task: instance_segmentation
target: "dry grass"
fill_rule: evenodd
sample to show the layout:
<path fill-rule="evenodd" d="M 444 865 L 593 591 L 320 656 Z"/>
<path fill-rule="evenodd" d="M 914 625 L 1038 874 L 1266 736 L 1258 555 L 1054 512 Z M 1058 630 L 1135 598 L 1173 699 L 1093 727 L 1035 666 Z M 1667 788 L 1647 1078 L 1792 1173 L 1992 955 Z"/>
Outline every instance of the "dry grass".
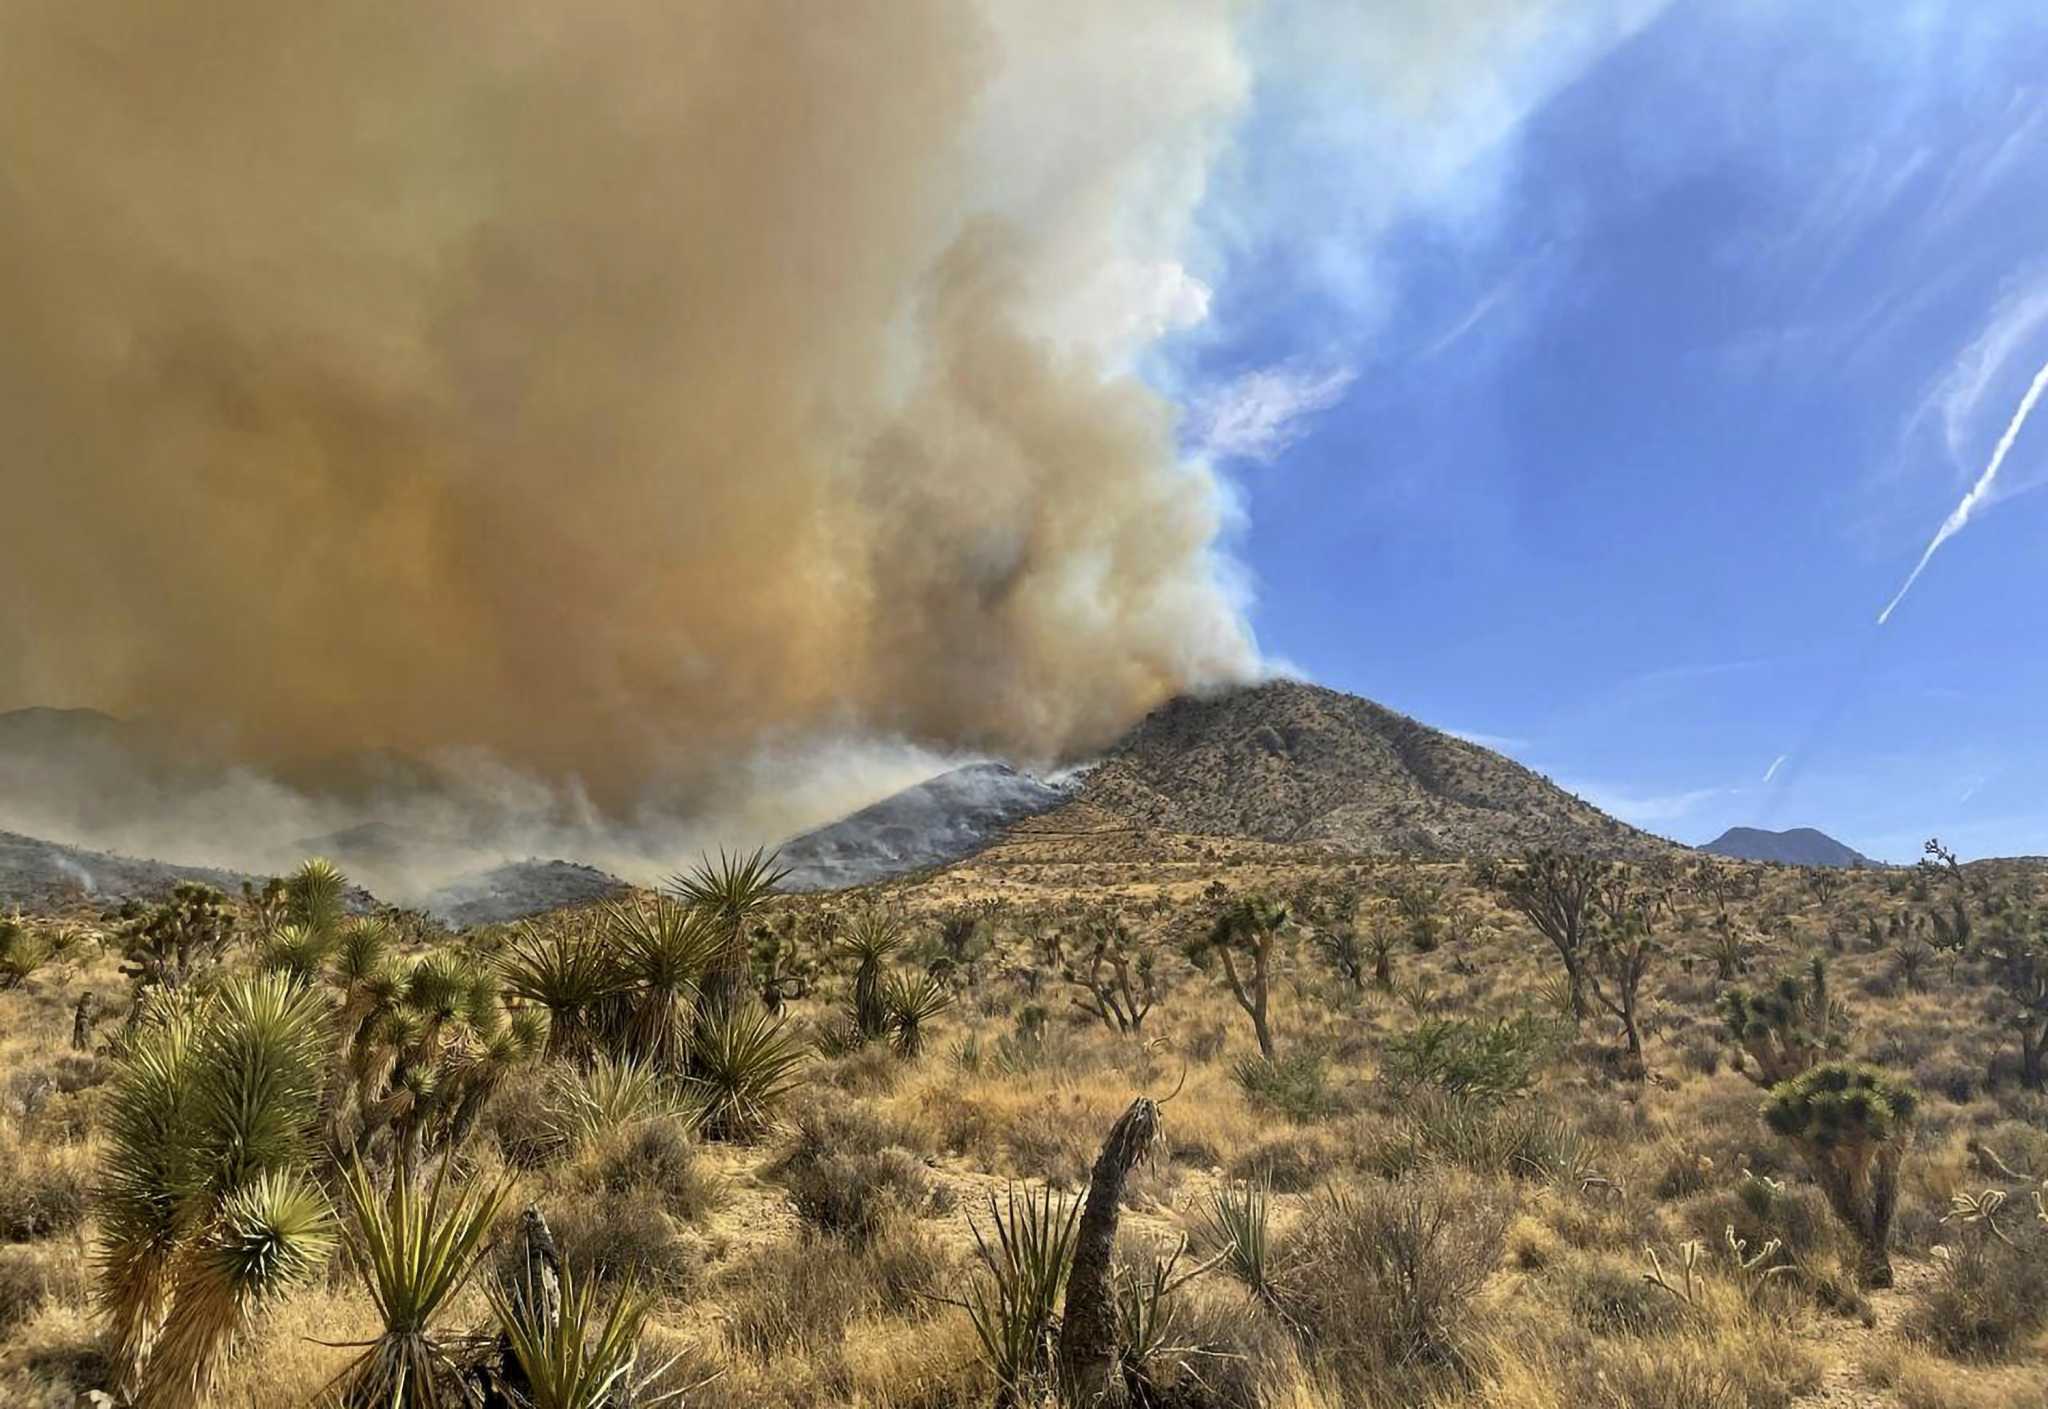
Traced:
<path fill-rule="evenodd" d="M 1048 837 L 888 891 L 917 922 L 966 898 L 1007 897 L 1011 911 L 1086 897 L 1117 900 L 1162 934 L 1164 996 L 1137 1042 L 1083 1018 L 1016 928 L 1004 930 L 916 1062 L 875 1047 L 813 1064 L 776 1137 L 750 1149 L 707 1145 L 658 1120 L 565 1148 L 538 1139 L 548 1086 L 536 1073 L 512 1078 L 468 1149 L 476 1179 L 508 1174 L 546 1212 L 568 1261 L 658 1292 L 648 1352 L 684 1384 L 715 1374 L 690 1404 L 936 1409 L 989 1403 L 994 1393 L 964 1314 L 947 1304 L 972 1262 L 969 1218 L 1010 1181 L 1079 1190 L 1104 1133 L 1136 1092 L 1166 1093 L 1167 1151 L 1129 1181 L 1124 1244 L 1169 1248 L 1229 1180 L 1270 1185 L 1278 1244 L 1312 1267 L 1316 1289 L 1283 1319 L 1218 1270 L 1178 1292 L 1172 1353 L 1157 1371 L 1175 1406 L 1307 1409 L 1363 1403 L 1692 1409 L 1811 1404 L 1967 1409 L 2048 1404 L 2048 1356 L 2027 1264 L 1993 1258 L 1967 1287 L 1944 1280 L 1931 1249 L 1958 1241 L 1943 1217 L 1953 1196 L 2001 1184 L 1981 1149 L 2009 1168 L 2048 1175 L 2047 1105 L 2015 1084 L 2007 1034 L 1984 1017 L 1986 988 L 1969 965 L 1923 969 L 1918 992 L 1897 981 L 1894 953 L 1863 938 L 1867 919 L 1913 908 L 1875 875 L 1852 877 L 1824 909 L 1793 872 L 1764 870 L 1732 906 L 1754 945 L 1751 980 L 1820 950 L 1855 1014 L 1852 1051 L 1916 1075 L 1928 1096 L 1894 1227 L 1901 1290 L 1872 1300 L 1855 1288 L 1853 1255 L 1802 1168 L 1757 1122 L 1759 1097 L 1716 1040 L 1705 906 L 1681 897 L 1646 1001 L 1649 1079 L 1624 1080 L 1599 1022 L 1541 1058 L 1532 1093 L 1490 1112 L 1395 1088 L 1383 1075 L 1388 1042 L 1430 1015 L 1486 1020 L 1540 1006 L 1548 951 L 1451 867 L 1446 941 L 1432 953 L 1396 953 L 1397 995 L 1352 994 L 1301 943 L 1285 957 L 1272 997 L 1282 1056 L 1318 1054 L 1322 1088 L 1297 1108 L 1232 1074 L 1252 1049 L 1249 1025 L 1220 989 L 1172 950 L 1173 926 L 1211 881 L 1305 895 L 1337 884 L 1378 885 L 1376 867 L 1299 848 L 1179 837 L 1115 848 Z M 71 1007 L 81 989 L 121 993 L 110 959 L 91 950 L 0 997 L 0 1404 L 66 1405 L 106 1373 L 89 1307 L 90 1186 L 104 1061 L 69 1051 Z M 305 1404 L 350 1355 L 319 1344 L 368 1334 L 370 1310 L 339 1276 L 279 1307 L 228 1367 L 220 1404 Z M 1689 1297 L 1646 1283 L 1651 1246 L 1669 1273 L 1690 1238 L 1705 1245 Z M 1784 1270 L 1755 1285 L 1723 1255 L 1729 1229 L 1753 1252 L 1775 1238 Z M 1454 1212 L 1431 1243 L 1400 1220 L 1432 1200 Z M 822 1028 L 842 985 L 830 977 L 794 1017 Z M 1440 1297 L 1374 1269 L 1412 1264 L 1439 1278 Z M 488 1311 L 473 1288 L 453 1308 L 456 1328 L 482 1326 Z"/>

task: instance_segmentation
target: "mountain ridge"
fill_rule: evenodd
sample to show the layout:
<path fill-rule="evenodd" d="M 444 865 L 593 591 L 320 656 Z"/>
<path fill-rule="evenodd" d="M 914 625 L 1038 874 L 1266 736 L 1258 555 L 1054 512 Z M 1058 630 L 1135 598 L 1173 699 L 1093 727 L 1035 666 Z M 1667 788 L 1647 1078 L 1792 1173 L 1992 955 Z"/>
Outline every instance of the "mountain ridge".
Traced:
<path fill-rule="evenodd" d="M 1815 828 L 1805 827 L 1778 831 L 1739 826 L 1729 828 L 1713 841 L 1698 847 L 1701 851 L 1734 859 L 1808 866 L 1871 867 L 1878 863 Z"/>

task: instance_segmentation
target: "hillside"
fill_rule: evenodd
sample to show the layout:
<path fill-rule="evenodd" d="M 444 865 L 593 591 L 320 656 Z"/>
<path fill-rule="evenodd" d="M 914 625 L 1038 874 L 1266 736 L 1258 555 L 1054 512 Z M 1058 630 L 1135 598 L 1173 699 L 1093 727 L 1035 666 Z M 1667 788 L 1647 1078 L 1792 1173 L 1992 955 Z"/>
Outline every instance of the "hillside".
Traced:
<path fill-rule="evenodd" d="M 0 906 L 36 913 L 57 911 L 82 901 L 159 900 L 181 882 L 197 882 L 234 894 L 249 877 L 222 869 L 177 865 L 80 848 L 0 830 Z"/>
<path fill-rule="evenodd" d="M 1081 796 L 1087 803 L 1136 827 L 1279 842 L 1324 844 L 1344 851 L 1464 855 L 1506 854 L 1539 844 L 1609 855 L 1648 855 L 1674 845 L 1621 823 L 1514 761 L 1355 696 L 1293 681 L 1276 681 L 1205 697 L 1180 697 L 1150 714 L 1089 774 Z"/>
<path fill-rule="evenodd" d="M 1042 813 L 1067 801 L 1072 792 L 1000 764 L 982 763 L 954 769 L 878 801 L 838 821 L 791 839 L 780 848 L 780 862 L 789 869 L 788 888 L 798 890 L 833 889 L 901 874 L 965 857 L 988 845 L 1009 825 Z"/>
<path fill-rule="evenodd" d="M 1733 827 L 1711 842 L 1700 847 L 1700 851 L 1741 860 L 1808 866 L 1858 867 L 1876 865 L 1868 858 L 1815 828 L 1799 828 L 1777 831 L 1746 827 Z"/>

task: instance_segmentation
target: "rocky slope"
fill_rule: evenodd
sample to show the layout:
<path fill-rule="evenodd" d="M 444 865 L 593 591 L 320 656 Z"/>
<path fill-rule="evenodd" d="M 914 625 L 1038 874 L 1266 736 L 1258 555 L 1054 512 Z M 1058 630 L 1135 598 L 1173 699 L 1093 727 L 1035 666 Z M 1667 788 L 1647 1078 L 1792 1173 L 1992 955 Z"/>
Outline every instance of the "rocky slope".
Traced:
<path fill-rule="evenodd" d="M 803 834 L 782 845 L 780 863 L 791 869 L 785 887 L 800 890 L 840 888 L 949 862 L 979 851 L 1013 824 L 1057 807 L 1073 796 L 1069 788 L 1052 784 L 998 763 L 980 763 L 954 769 L 881 800 L 841 820 Z"/>
<path fill-rule="evenodd" d="M 1355 696 L 1299 682 L 1276 681 L 1208 696 L 1178 698 L 1147 716 L 1087 777 L 1082 800 L 1135 826 L 1173 832 L 1245 837 L 1274 842 L 1317 843 L 1352 852 L 1439 855 L 1503 855 L 1541 844 L 1616 856 L 1644 856 L 1674 845 L 1625 825 L 1518 763 Z"/>

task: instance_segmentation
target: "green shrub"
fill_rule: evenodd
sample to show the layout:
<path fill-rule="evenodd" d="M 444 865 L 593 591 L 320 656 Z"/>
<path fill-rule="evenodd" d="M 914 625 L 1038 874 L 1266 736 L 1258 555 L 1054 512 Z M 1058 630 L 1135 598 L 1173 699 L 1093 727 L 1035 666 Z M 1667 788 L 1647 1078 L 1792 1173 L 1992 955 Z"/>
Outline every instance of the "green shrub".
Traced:
<path fill-rule="evenodd" d="M 1339 1105 L 1328 1088 L 1326 1066 L 1321 1054 L 1304 1048 L 1272 1061 L 1259 1056 L 1240 1059 L 1233 1068 L 1233 1077 L 1249 1102 L 1257 1107 L 1275 1112 L 1299 1124 L 1328 1117 Z"/>
<path fill-rule="evenodd" d="M 1400 1092 L 1426 1086 L 1452 1098 L 1485 1104 L 1499 1104 L 1525 1094 L 1533 1083 L 1537 1066 L 1555 1047 L 1559 1036 L 1554 1023 L 1529 1014 L 1485 1024 L 1465 1019 L 1426 1019 L 1409 1032 L 1388 1042 L 1383 1064 L 1383 1076 Z"/>

